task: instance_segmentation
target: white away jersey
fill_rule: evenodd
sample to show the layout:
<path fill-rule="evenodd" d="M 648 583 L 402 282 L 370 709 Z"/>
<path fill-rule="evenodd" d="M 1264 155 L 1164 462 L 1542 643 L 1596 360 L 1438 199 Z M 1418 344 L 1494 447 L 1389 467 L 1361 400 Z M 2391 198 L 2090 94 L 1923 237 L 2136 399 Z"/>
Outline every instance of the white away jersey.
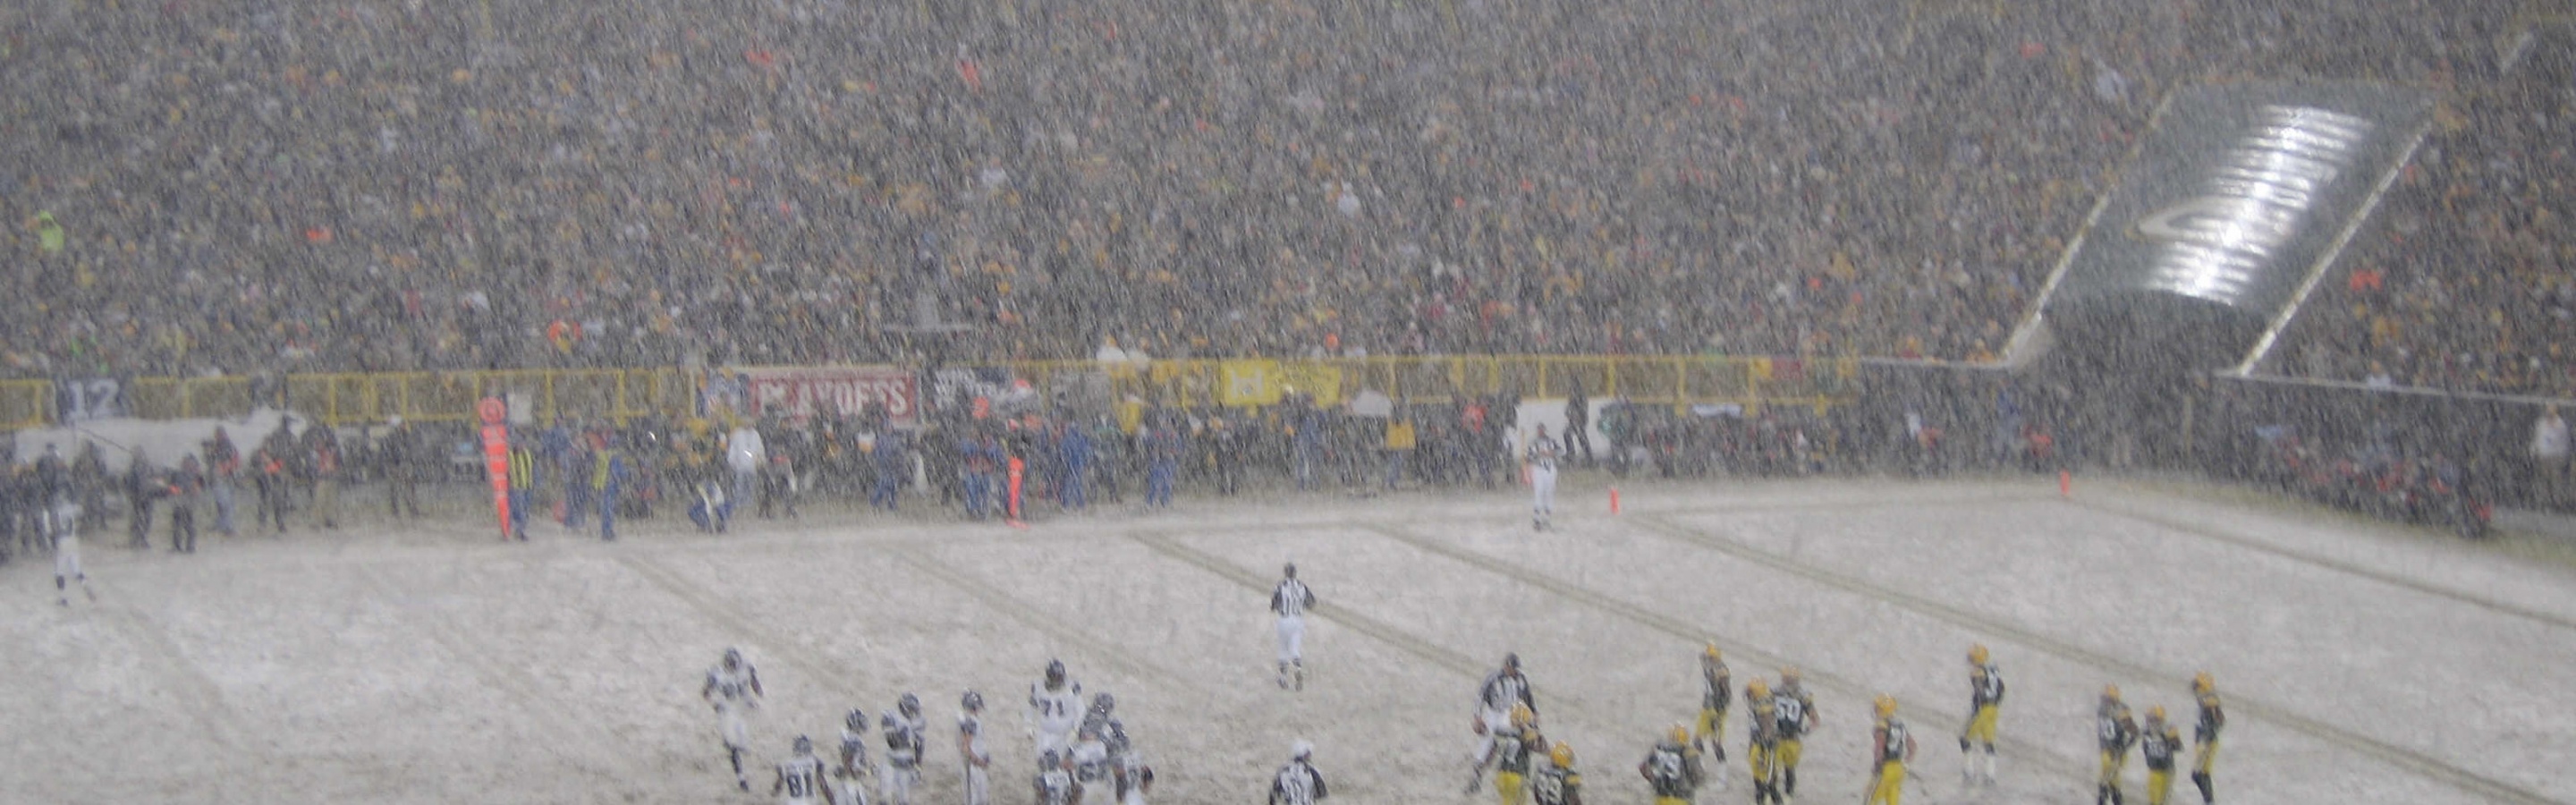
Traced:
<path fill-rule="evenodd" d="M 751 687 L 756 679 L 756 672 L 748 662 L 742 662 L 737 669 L 728 671 L 721 664 L 710 670 L 707 677 L 708 683 L 714 694 L 717 706 L 727 710 L 739 710 L 745 708 L 751 695 Z"/>
<path fill-rule="evenodd" d="M 799 755 L 777 765 L 782 781 L 784 794 L 790 801 L 809 802 L 821 795 L 823 763 L 820 759 L 811 755 Z"/>
<path fill-rule="evenodd" d="M 1041 771 L 1036 777 L 1035 786 L 1039 795 L 1041 805 L 1068 805 L 1072 801 L 1074 782 L 1071 773 L 1060 768 L 1048 768 Z"/>
<path fill-rule="evenodd" d="M 852 769 L 865 769 L 869 767 L 866 745 L 869 736 L 862 732 L 855 732 L 845 727 L 840 734 L 840 748 Z"/>
<path fill-rule="evenodd" d="M 960 715 L 958 721 L 959 732 L 965 737 L 965 747 L 966 759 L 970 765 L 977 762 L 990 762 L 990 756 L 983 739 L 980 717 L 973 715 Z"/>
<path fill-rule="evenodd" d="M 889 766 L 899 769 L 912 769 L 920 760 L 924 743 L 925 721 L 918 717 L 907 718 L 891 713 L 883 717 L 881 723 L 888 750 L 886 759 Z"/>
<path fill-rule="evenodd" d="M 1077 742 L 1073 751 L 1076 778 L 1087 788 L 1095 787 L 1111 777 L 1110 758 L 1106 743 L 1094 738 Z"/>
<path fill-rule="evenodd" d="M 1081 686 L 1068 678 L 1061 689 L 1047 690 L 1042 682 L 1032 684 L 1029 703 L 1043 732 L 1068 733 L 1078 724 L 1083 712 L 1081 701 Z"/>

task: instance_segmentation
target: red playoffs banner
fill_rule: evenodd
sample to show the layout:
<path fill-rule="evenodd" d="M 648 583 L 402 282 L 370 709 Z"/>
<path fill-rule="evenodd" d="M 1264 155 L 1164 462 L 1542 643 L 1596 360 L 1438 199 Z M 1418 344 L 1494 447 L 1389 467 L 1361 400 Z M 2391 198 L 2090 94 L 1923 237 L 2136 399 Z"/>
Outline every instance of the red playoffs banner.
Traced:
<path fill-rule="evenodd" d="M 917 378 L 910 372 L 892 367 L 757 368 L 742 372 L 748 382 L 751 413 L 763 416 L 774 414 L 791 421 L 802 421 L 818 415 L 829 417 L 858 415 L 870 404 L 881 405 L 894 425 L 911 425 L 917 423 L 918 409 Z"/>

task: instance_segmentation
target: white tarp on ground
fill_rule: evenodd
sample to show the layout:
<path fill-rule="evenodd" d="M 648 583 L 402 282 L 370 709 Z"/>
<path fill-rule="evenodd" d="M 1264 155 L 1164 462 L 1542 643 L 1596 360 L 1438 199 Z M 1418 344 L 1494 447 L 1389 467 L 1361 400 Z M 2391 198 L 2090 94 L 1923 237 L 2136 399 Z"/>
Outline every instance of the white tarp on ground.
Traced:
<path fill-rule="evenodd" d="M 49 444 L 57 445 L 67 463 L 78 455 L 83 441 L 98 442 L 110 473 L 122 472 L 133 449 L 140 447 L 156 466 L 174 467 L 183 455 L 198 453 L 219 426 L 225 429 L 230 439 L 245 455 L 284 418 L 292 418 L 291 431 L 299 434 L 315 419 L 305 414 L 263 408 L 244 418 L 160 420 L 124 418 L 90 420 L 72 426 L 23 430 L 14 434 L 18 462 L 33 462 Z"/>

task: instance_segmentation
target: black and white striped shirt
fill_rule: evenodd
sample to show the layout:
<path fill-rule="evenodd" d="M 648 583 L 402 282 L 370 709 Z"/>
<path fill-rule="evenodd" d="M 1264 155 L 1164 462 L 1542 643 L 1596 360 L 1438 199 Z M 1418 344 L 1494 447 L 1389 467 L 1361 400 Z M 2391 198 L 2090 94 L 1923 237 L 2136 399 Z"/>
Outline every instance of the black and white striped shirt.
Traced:
<path fill-rule="evenodd" d="M 1275 777 L 1269 798 L 1270 805 L 1313 805 L 1327 797 L 1326 785 L 1322 775 L 1304 760 L 1296 760 L 1282 767 Z"/>
<path fill-rule="evenodd" d="M 1269 607 L 1282 617 L 1299 617 L 1308 609 L 1315 605 L 1315 597 L 1310 589 L 1300 581 L 1290 578 L 1281 581 L 1275 590 Z"/>

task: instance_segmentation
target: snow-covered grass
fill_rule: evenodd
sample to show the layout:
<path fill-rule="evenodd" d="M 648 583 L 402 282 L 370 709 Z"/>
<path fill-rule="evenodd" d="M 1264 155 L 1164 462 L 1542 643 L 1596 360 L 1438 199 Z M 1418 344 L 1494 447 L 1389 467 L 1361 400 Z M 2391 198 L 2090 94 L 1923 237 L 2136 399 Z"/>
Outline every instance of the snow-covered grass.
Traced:
<path fill-rule="evenodd" d="M 2555 715 L 2576 684 L 2576 575 L 2562 566 L 2165 486 L 2078 484 L 2076 501 L 2059 500 L 2053 481 L 1622 482 L 1625 514 L 1609 517 L 1597 477 L 1569 482 L 1552 532 L 1532 533 L 1516 492 L 1192 499 L 1162 514 L 1115 507 L 1014 528 L 814 505 L 802 521 L 744 521 L 726 537 L 699 535 L 674 518 L 621 522 L 619 543 L 543 524 L 533 544 L 501 544 L 456 491 L 442 520 L 207 540 L 196 557 L 120 550 L 121 525 L 86 541 L 99 604 L 54 605 L 48 561 L 24 558 L 0 570 L 0 736 L 0 802 L 768 802 L 735 792 L 698 684 L 726 646 L 742 646 L 770 693 L 752 721 L 759 791 L 797 733 L 830 747 L 849 707 L 876 715 L 907 690 L 922 695 L 934 725 L 926 802 L 959 802 L 952 719 L 961 690 L 979 689 L 990 704 L 997 802 L 1027 802 L 1031 754 L 1018 725 L 1026 688 L 1050 657 L 1064 659 L 1089 692 L 1112 692 L 1168 803 L 1256 802 L 1293 739 L 1312 739 L 1338 803 L 1491 802 L 1463 794 L 1473 685 L 1509 650 L 1524 657 L 1548 735 L 1574 745 L 1596 804 L 1646 800 L 1634 766 L 1663 727 L 1694 715 L 1698 646 L 1716 639 L 1742 680 L 1803 667 L 1825 724 L 1807 743 L 1802 802 L 1849 801 L 1862 787 L 1869 696 L 1892 692 L 1916 728 L 1930 802 L 2089 802 L 2094 695 L 2116 682 L 2139 711 L 2161 703 L 2189 734 L 2189 674 L 2210 669 L 2232 706 L 2219 793 L 2235 803 L 2565 801 L 2576 780 L 2559 748 L 2576 744 L 2576 722 Z M 1987 643 L 2009 679 L 2002 786 L 1962 792 L 1953 740 L 1966 704 L 1965 649 Z M 1273 687 L 1267 589 L 1290 559 L 1323 600 L 1309 621 L 1310 684 L 1301 694 Z M 1742 713 L 1729 725 L 1730 762 L 1741 764 Z M 363 489 L 343 505 L 372 512 L 382 499 Z M 1749 799 L 1742 782 L 1701 802 Z M 2131 760 L 2130 796 L 2142 798 L 2143 767 Z"/>

